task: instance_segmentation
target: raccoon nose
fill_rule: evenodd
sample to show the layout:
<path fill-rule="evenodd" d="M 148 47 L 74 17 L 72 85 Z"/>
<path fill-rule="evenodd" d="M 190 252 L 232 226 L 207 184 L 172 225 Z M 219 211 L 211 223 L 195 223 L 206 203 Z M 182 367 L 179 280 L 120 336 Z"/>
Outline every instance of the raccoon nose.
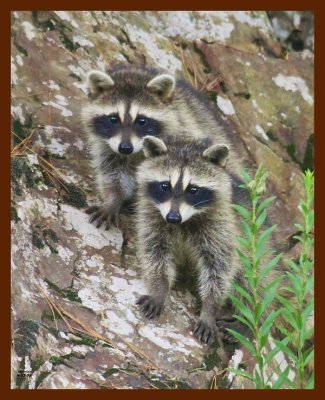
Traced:
<path fill-rule="evenodd" d="M 181 222 L 182 220 L 182 218 L 179 212 L 170 211 L 166 216 L 166 221 L 169 223 L 177 224 Z"/>
<path fill-rule="evenodd" d="M 132 144 L 130 143 L 121 143 L 118 148 L 118 151 L 122 154 L 130 154 L 132 153 L 134 149 Z"/>

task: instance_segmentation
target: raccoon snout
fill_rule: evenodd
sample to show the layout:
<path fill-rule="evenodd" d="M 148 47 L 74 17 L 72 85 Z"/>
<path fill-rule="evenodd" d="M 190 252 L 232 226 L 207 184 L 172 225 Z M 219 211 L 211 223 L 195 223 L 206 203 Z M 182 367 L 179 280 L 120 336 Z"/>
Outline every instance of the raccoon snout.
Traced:
<path fill-rule="evenodd" d="M 169 224 L 170 223 L 176 224 L 181 223 L 182 219 L 182 218 L 179 212 L 170 211 L 166 216 L 166 220 Z"/>
<path fill-rule="evenodd" d="M 132 144 L 130 143 L 121 143 L 118 147 L 118 151 L 122 154 L 130 154 L 132 153 L 134 149 Z"/>

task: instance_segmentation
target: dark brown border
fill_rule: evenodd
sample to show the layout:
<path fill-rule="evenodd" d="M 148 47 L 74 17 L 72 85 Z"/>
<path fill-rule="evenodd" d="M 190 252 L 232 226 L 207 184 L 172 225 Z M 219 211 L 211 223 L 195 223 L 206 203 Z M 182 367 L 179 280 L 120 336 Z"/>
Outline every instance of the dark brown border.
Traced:
<path fill-rule="evenodd" d="M 249 10 L 313 10 L 315 14 L 315 46 L 317 54 L 315 66 L 315 79 L 317 84 L 315 88 L 315 108 L 316 112 L 315 125 L 316 129 L 315 142 L 316 199 L 315 203 L 316 221 L 315 231 L 316 277 L 316 357 L 315 362 L 316 370 L 315 375 L 316 389 L 309 391 L 296 390 L 276 391 L 268 390 L 261 393 L 257 390 L 226 390 L 212 391 L 192 390 L 186 391 L 172 390 L 167 392 L 162 390 L 150 391 L 138 390 L 130 391 L 126 390 L 114 391 L 86 391 L 48 390 L 44 391 L 16 390 L 10 390 L 10 250 L 10 134 L 10 111 L 10 65 L 3 61 L 0 65 L 3 85 L 1 99 L 5 116 L 2 133 L 0 137 L 2 143 L 0 160 L 1 166 L 1 182 L 4 189 L 0 198 L 2 215 L 1 220 L 2 225 L 8 227 L 9 235 L 3 234 L 1 242 L 1 246 L 3 257 L 1 288 L 2 297 L 4 301 L 2 317 L 3 323 L 0 331 L 2 348 L 1 357 L 1 371 L 0 375 L 1 393 L 6 399 L 17 398 L 68 398 L 76 396 L 83 398 L 89 397 L 102 398 L 116 397 L 149 398 L 167 398 L 193 397 L 237 399 L 268 399 L 277 397 L 288 399 L 313 399 L 324 398 L 325 393 L 322 372 L 324 365 L 323 324 L 321 300 L 324 292 L 321 287 L 324 281 L 324 271 L 325 267 L 321 262 L 322 255 L 320 249 L 322 236 L 321 231 L 321 225 L 324 215 L 324 207 L 322 203 L 322 182 L 324 178 L 318 179 L 324 169 L 324 157 L 322 151 L 325 133 L 321 130 L 321 97 L 324 79 L 323 53 L 321 49 L 321 43 L 325 37 L 324 29 L 325 23 L 321 0 L 311 0 L 302 2 L 283 0 L 266 0 L 262 2 L 255 0 L 220 1 L 216 2 L 203 0 L 191 3 L 187 1 L 184 6 L 172 0 L 157 1 L 139 0 L 135 3 L 123 0 L 75 2 L 58 0 L 49 7 L 39 0 L 29 1 L 20 1 L 2 2 L 0 15 L 1 43 L 2 47 L 1 52 L 2 60 L 10 60 L 10 12 L 16 10 L 101 10 Z"/>

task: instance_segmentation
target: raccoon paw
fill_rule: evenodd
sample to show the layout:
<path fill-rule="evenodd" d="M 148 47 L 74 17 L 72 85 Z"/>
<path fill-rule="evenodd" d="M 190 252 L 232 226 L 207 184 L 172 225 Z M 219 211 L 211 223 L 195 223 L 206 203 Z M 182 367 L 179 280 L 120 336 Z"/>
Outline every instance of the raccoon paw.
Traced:
<path fill-rule="evenodd" d="M 216 322 L 219 331 L 221 335 L 223 341 L 227 343 L 232 344 L 238 343 L 238 341 L 231 333 L 227 331 L 227 329 L 231 329 L 241 334 L 246 337 L 249 337 L 249 329 L 243 324 L 239 321 L 235 319 L 221 319 Z"/>
<path fill-rule="evenodd" d="M 86 208 L 86 212 L 87 214 L 91 214 L 89 221 L 91 223 L 95 222 L 97 228 L 100 228 L 104 222 L 105 227 L 105 231 L 109 229 L 111 225 L 117 226 L 118 224 L 118 212 L 111 212 L 110 210 L 103 206 L 95 206 L 97 205 Z"/>
<path fill-rule="evenodd" d="M 215 325 L 202 320 L 199 320 L 196 324 L 194 330 L 194 336 L 198 339 L 204 343 L 208 344 L 212 344 L 215 340 L 216 334 L 216 329 Z"/>
<path fill-rule="evenodd" d="M 152 296 L 147 295 L 143 295 L 137 300 L 136 304 L 140 306 L 140 309 L 144 316 L 151 319 L 156 317 L 160 315 L 163 310 L 163 302 Z"/>

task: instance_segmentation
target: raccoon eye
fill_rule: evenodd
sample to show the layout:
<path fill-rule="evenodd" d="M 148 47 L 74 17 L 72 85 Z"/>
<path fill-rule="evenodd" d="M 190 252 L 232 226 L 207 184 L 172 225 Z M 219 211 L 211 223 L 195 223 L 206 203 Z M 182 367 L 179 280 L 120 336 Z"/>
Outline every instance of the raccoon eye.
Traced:
<path fill-rule="evenodd" d="M 137 123 L 142 126 L 145 126 L 147 124 L 148 120 L 146 117 L 140 117 L 137 119 Z"/>
<path fill-rule="evenodd" d="M 195 186 L 189 186 L 187 190 L 188 192 L 194 195 L 198 194 L 199 190 L 199 188 Z"/>
<path fill-rule="evenodd" d="M 168 191 L 169 189 L 169 182 L 161 182 L 161 183 L 160 185 L 162 190 L 164 191 Z"/>
<path fill-rule="evenodd" d="M 109 120 L 111 124 L 117 124 L 119 121 L 119 117 L 116 115 L 111 115 L 110 117 L 109 115 Z"/>

